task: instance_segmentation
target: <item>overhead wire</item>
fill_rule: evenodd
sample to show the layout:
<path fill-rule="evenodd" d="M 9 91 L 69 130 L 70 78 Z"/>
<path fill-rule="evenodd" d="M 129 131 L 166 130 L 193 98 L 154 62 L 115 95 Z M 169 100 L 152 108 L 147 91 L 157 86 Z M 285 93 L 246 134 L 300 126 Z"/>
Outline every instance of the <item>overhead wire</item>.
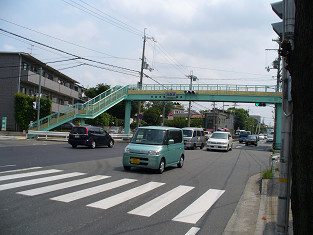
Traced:
<path fill-rule="evenodd" d="M 138 76 L 140 72 L 135 70 L 122 67 L 113 65 L 106 63 L 101 62 L 90 59 L 73 54 L 60 49 L 55 48 L 42 43 L 36 41 L 22 36 L 8 31 L 1 28 L 0 27 L 0 31 L 2 31 L 9 34 L 19 38 L 21 38 L 25 40 L 30 41 L 37 44 L 48 48 L 65 54 L 76 58 L 76 59 L 85 60 L 91 62 L 100 64 L 106 66 L 111 67 L 111 69 L 107 69 L 107 70 L 111 71 L 120 70 L 124 70 L 128 72 L 126 73 L 136 73 L 137 75 Z M 112 69 L 114 68 L 115 70 Z"/>

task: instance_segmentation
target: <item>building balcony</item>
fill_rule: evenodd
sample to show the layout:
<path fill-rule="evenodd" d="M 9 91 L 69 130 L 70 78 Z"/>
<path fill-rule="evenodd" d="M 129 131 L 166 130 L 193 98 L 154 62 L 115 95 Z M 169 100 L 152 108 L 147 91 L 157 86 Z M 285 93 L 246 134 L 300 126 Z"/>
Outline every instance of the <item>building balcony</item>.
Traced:
<path fill-rule="evenodd" d="M 41 84 L 42 88 L 44 88 L 50 90 L 50 91 L 58 93 L 62 95 L 72 97 L 70 98 L 78 99 L 79 95 L 78 92 L 66 86 L 55 81 L 49 79 L 45 77 L 41 76 Z M 29 71 L 26 72 L 28 72 L 28 76 L 22 76 L 21 80 L 25 82 L 28 82 L 33 84 L 37 86 L 39 86 L 39 74 Z"/>

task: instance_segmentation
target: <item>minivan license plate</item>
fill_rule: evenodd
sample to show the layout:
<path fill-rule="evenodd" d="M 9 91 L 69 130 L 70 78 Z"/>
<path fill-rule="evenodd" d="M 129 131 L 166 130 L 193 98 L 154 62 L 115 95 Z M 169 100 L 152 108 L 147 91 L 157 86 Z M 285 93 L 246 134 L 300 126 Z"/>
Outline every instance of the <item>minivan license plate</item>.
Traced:
<path fill-rule="evenodd" d="M 131 159 L 131 164 L 140 164 L 140 159 L 136 158 L 131 158 L 130 161 Z"/>

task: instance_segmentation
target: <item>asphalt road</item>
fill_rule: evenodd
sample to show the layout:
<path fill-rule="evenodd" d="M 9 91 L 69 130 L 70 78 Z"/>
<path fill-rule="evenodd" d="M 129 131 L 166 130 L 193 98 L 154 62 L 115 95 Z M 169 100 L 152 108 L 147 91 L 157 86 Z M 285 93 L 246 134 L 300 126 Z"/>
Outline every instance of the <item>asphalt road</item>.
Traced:
<path fill-rule="evenodd" d="M 186 150 L 186 159 L 183 168 L 170 167 L 161 175 L 151 170 L 136 168 L 128 172 L 123 169 L 120 158 L 127 143 L 116 143 L 112 149 L 106 147 L 93 149 L 83 148 L 73 149 L 68 144 L 48 141 L 5 140 L 0 140 L 0 216 L 0 234 L 179 234 L 196 234 L 222 234 L 240 198 L 249 177 L 268 168 L 270 153 L 266 150 L 270 145 L 261 143 L 258 147 L 235 144 L 233 152 L 217 152 L 202 150 Z M 8 178 L 17 174 L 43 171 L 55 169 L 55 172 L 16 178 Z M 90 195 L 91 188 L 102 191 Z M 31 167 L 43 167 L 38 169 L 18 170 Z M 87 178 L 94 181 L 83 182 Z M 46 182 L 38 181 L 44 177 Z M 116 186 L 117 181 L 121 185 Z"/>

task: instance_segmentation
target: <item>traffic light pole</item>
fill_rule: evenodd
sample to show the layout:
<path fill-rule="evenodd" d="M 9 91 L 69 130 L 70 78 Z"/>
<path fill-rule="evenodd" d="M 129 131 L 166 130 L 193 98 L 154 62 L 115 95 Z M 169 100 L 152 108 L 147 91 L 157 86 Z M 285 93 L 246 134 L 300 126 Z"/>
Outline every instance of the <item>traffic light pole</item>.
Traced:
<path fill-rule="evenodd" d="M 282 144 L 280 158 L 279 186 L 278 199 L 278 212 L 276 230 L 277 228 L 277 234 L 282 235 L 288 235 L 289 219 L 290 198 L 291 180 L 291 160 L 292 130 L 292 112 L 291 83 L 291 78 L 289 73 L 286 69 L 286 64 L 283 59 L 282 68 L 282 120 L 281 143 Z M 288 40 L 293 48 L 294 36 L 295 5 L 294 0 L 283 0 L 283 41 Z"/>

